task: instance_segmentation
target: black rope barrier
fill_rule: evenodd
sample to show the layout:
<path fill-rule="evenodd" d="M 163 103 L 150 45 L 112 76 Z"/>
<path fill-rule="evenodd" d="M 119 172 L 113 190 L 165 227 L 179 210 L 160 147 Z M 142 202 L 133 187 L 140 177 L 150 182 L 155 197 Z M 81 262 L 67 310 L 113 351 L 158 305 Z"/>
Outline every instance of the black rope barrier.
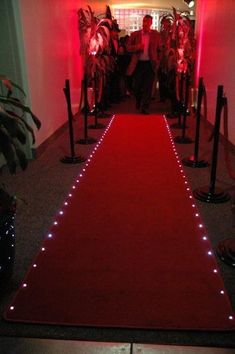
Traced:
<path fill-rule="evenodd" d="M 89 111 L 88 96 L 87 92 L 88 90 L 88 78 L 86 72 L 84 75 L 84 78 L 82 82 L 82 90 L 84 90 L 84 105 L 83 109 L 84 117 L 84 137 L 78 140 L 77 141 L 76 143 L 85 145 L 92 144 L 98 141 L 97 140 L 97 139 L 88 136 L 88 115 Z"/>
<path fill-rule="evenodd" d="M 219 258 L 225 263 L 230 266 L 234 268 L 235 266 L 235 237 L 227 237 L 219 242 L 216 249 L 216 253 Z M 225 145 L 224 149 L 225 157 L 225 162 L 228 172 L 230 178 L 234 180 L 235 180 L 235 172 L 232 165 L 229 154 L 230 150 L 229 147 L 228 124 L 228 106 L 227 99 L 225 96 L 224 111 L 224 129 Z M 232 201 L 231 206 L 232 226 L 235 227 L 235 191 L 233 191 L 232 196 Z"/>
<path fill-rule="evenodd" d="M 230 157 L 229 137 L 228 134 L 228 108 L 227 97 L 225 97 L 224 110 L 224 134 L 225 142 L 224 151 L 225 161 L 228 173 L 230 178 L 234 180 L 235 180 L 235 171 L 232 165 L 232 163 Z"/>
<path fill-rule="evenodd" d="M 181 119 L 185 108 L 184 107 L 184 91 L 185 77 L 184 73 L 181 73 L 180 76 L 180 80 L 177 75 L 177 80 L 175 80 L 179 83 L 176 86 L 177 95 L 178 99 L 178 122 L 176 123 L 171 124 L 170 127 L 174 129 L 181 129 L 183 128 L 182 119 Z"/>
<path fill-rule="evenodd" d="M 187 157 L 183 159 L 182 160 L 183 165 L 194 168 L 201 168 L 209 166 L 208 162 L 204 160 L 199 160 L 199 150 L 200 134 L 201 114 L 201 108 L 203 97 L 205 100 L 206 94 L 205 87 L 202 76 L 199 78 L 198 93 L 197 101 L 196 116 L 196 124 L 195 135 L 194 154 L 191 156 Z"/>
<path fill-rule="evenodd" d="M 70 87 L 70 83 L 68 79 L 65 82 L 65 86 L 63 89 L 65 96 L 67 104 L 68 117 L 69 129 L 70 152 L 70 156 L 65 156 L 59 160 L 63 163 L 69 164 L 73 164 L 80 163 L 86 161 L 86 158 L 81 156 L 76 156 L 75 154 L 74 141 L 73 122 L 73 117 L 71 105 Z"/>
<path fill-rule="evenodd" d="M 92 113 L 90 111 L 90 114 L 94 113 L 94 124 L 89 125 L 89 128 L 92 129 L 101 129 L 105 128 L 105 125 L 101 123 L 98 122 L 98 94 L 97 79 L 97 75 L 95 71 L 94 75 L 94 79 L 93 77 L 94 83 L 94 105 Z"/>
<path fill-rule="evenodd" d="M 184 93 L 183 98 L 182 109 L 183 121 L 181 125 L 182 131 L 182 132 L 181 136 L 177 136 L 174 138 L 174 142 L 176 143 L 183 144 L 190 144 L 193 142 L 191 138 L 186 136 L 186 120 L 188 113 L 189 92 L 190 88 L 190 77 L 188 73 L 184 74 L 184 82 L 183 80 L 184 88 Z"/>
<path fill-rule="evenodd" d="M 211 167 L 210 184 L 211 185 L 195 189 L 193 194 L 195 198 L 201 201 L 209 203 L 221 203 L 226 202 L 230 199 L 230 195 L 219 188 L 215 186 L 216 181 L 217 165 L 218 159 L 219 139 L 220 129 L 221 113 L 225 102 L 223 94 L 223 86 L 219 84 L 217 91 L 216 112 L 214 130 L 214 138 L 212 156 Z"/>

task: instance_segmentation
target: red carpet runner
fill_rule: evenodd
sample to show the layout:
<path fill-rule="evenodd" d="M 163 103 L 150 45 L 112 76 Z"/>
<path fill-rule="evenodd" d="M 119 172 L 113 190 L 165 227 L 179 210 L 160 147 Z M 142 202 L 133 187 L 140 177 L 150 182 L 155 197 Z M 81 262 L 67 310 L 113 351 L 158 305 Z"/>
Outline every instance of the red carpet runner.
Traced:
<path fill-rule="evenodd" d="M 235 319 L 202 221 L 194 204 L 189 187 L 177 160 L 177 155 L 172 146 L 163 116 L 120 115 L 114 119 L 111 127 L 96 151 L 84 173 L 74 185 L 61 210 L 56 217 L 39 253 L 14 299 L 4 315 L 8 321 L 70 325 L 141 328 L 221 330 L 235 329 Z"/>

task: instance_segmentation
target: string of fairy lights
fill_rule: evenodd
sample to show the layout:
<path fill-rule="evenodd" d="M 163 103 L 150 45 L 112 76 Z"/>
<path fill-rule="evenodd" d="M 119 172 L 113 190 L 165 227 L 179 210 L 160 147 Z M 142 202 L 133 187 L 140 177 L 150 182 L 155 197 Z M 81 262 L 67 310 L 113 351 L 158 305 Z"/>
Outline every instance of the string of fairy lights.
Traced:
<path fill-rule="evenodd" d="M 214 255 L 214 253 L 211 247 L 209 238 L 206 232 L 205 226 L 201 220 L 199 212 L 195 203 L 185 174 L 182 165 L 180 158 L 177 152 L 170 128 L 167 121 L 166 117 L 164 115 L 164 119 L 166 126 L 167 130 L 176 160 L 178 164 L 180 172 L 182 176 L 188 196 L 192 203 L 191 204 L 195 217 L 197 220 L 196 225 L 200 231 L 200 236 L 205 245 L 205 255 L 211 257 L 214 264 L 210 270 L 212 274 L 220 274 Z M 90 154 L 86 162 L 85 166 L 79 174 L 74 184 L 72 185 L 71 190 L 66 197 L 62 207 L 57 214 L 55 219 L 52 224 L 53 228 L 59 226 L 59 218 L 64 215 L 64 210 L 69 204 L 69 202 L 73 196 L 73 193 L 77 188 L 82 178 L 83 178 L 87 168 L 91 162 L 96 152 L 102 143 L 104 138 L 112 124 L 115 117 L 115 114 L 111 119 L 99 141 L 95 146 L 93 150 Z M 223 297 L 226 293 L 225 287 L 218 289 L 218 295 Z M 56 232 L 50 231 L 45 238 L 52 239 L 56 236 Z M 232 313 L 228 313 L 225 318 L 230 322 L 234 320 L 234 316 Z M 28 287 L 30 285 L 26 282 L 24 280 L 20 289 L 20 290 Z M 8 307 L 10 311 L 14 311 L 16 306 L 12 305 Z M 46 247 L 42 246 L 39 252 L 46 252 Z M 38 267 L 38 263 L 33 263 L 32 266 L 34 269 Z"/>
<path fill-rule="evenodd" d="M 4 277 L 9 268 L 13 266 L 14 259 L 15 237 L 14 219 L 15 219 L 14 215 L 10 215 L 4 223 L 1 231 L 0 238 L 1 244 L 3 248 L 2 252 L 4 252 L 3 257 L 1 257 L 2 262 L 0 265 L 0 277 Z M 5 243 L 5 245 L 2 244 Z"/>
<path fill-rule="evenodd" d="M 193 201 L 192 202 L 191 206 L 192 206 L 195 217 L 199 220 L 197 224 L 198 227 L 201 231 L 200 235 L 201 239 L 201 240 L 205 242 L 205 255 L 212 257 L 213 255 L 214 264 L 211 270 L 211 272 L 215 274 L 219 274 L 220 273 L 218 268 L 214 254 L 214 253 L 211 247 L 209 238 L 206 232 L 205 226 L 204 225 L 201 220 L 199 212 L 195 203 L 193 200 L 194 199 L 185 174 L 183 168 L 180 157 L 179 157 L 175 144 L 169 125 L 167 121 L 166 116 L 164 116 L 164 118 L 167 130 L 172 146 L 174 154 L 180 170 L 180 172 L 183 178 L 186 189 L 187 190 L 189 199 Z M 221 289 L 222 288 L 218 289 L 218 294 L 220 295 L 224 295 L 227 293 L 226 292 L 225 288 Z M 230 313 L 226 315 L 228 320 L 230 321 L 234 320 L 234 314 Z"/>
<path fill-rule="evenodd" d="M 84 177 L 86 170 L 91 162 L 96 152 L 103 142 L 104 138 L 111 126 L 115 118 L 115 115 L 113 115 L 110 120 L 107 126 L 98 142 L 96 144 L 94 148 L 87 159 L 85 165 L 80 172 L 77 177 L 74 184 L 72 185 L 71 190 L 66 197 L 64 203 L 63 201 L 63 206 L 56 215 L 57 215 L 52 223 L 52 228 L 59 226 L 59 218 L 63 216 L 64 214 L 64 208 L 68 207 L 69 206 L 69 202 L 73 196 L 73 193 L 77 188 L 82 178 Z M 52 239 L 56 236 L 56 232 L 52 232 L 51 229 L 46 236 L 46 239 Z M 27 288 L 29 284 L 23 280 L 22 284 L 19 290 Z M 39 253 L 41 252 L 45 253 L 46 251 L 46 247 L 42 246 L 39 251 Z M 38 263 L 34 262 L 31 267 L 32 268 L 34 269 L 38 267 Z M 12 305 L 8 307 L 10 311 L 14 311 L 16 306 Z M 39 254 L 35 257 L 37 258 Z"/>

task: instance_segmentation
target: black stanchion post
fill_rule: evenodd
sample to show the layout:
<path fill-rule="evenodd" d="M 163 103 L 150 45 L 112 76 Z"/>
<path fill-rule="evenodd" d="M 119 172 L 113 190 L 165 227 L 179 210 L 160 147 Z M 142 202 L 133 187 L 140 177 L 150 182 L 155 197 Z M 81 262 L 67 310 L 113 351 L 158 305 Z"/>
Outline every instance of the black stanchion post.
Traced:
<path fill-rule="evenodd" d="M 98 95 L 97 88 L 97 74 L 95 71 L 94 76 L 94 117 L 95 123 L 93 125 L 89 125 L 89 128 L 94 129 L 101 129 L 105 128 L 105 125 L 100 123 L 98 123 L 98 100 L 97 93 Z"/>
<path fill-rule="evenodd" d="M 184 75 L 185 79 L 185 88 L 183 102 L 183 108 L 182 106 L 183 114 L 182 132 L 181 136 L 178 136 L 174 138 L 174 140 L 176 143 L 183 144 L 189 144 L 193 142 L 191 138 L 186 136 L 185 134 L 186 126 L 186 121 L 188 109 L 189 92 L 190 86 L 190 77 L 188 73 L 187 73 Z"/>
<path fill-rule="evenodd" d="M 214 131 L 214 140 L 212 156 L 210 183 L 210 185 L 205 187 L 199 188 L 194 190 L 194 194 L 195 198 L 201 201 L 209 203 L 221 203 L 226 202 L 230 199 L 230 195 L 219 188 L 215 188 L 216 177 L 217 167 L 218 156 L 219 140 L 220 126 L 221 114 L 224 103 L 223 90 L 223 85 L 218 86 L 217 94 L 216 113 Z"/>
<path fill-rule="evenodd" d="M 196 118 L 195 141 L 194 150 L 194 155 L 188 157 L 183 159 L 182 163 L 186 166 L 194 168 L 199 168 L 208 167 L 209 165 L 208 161 L 203 160 L 199 160 L 199 150 L 200 132 L 201 112 L 202 99 L 205 94 L 205 88 L 202 77 L 199 78 L 198 93 L 197 103 Z"/>
<path fill-rule="evenodd" d="M 86 158 L 85 158 L 81 156 L 75 156 L 74 142 L 73 123 L 73 116 L 71 106 L 70 86 L 70 85 L 68 78 L 65 82 L 65 87 L 63 90 L 66 98 L 68 114 L 69 130 L 70 146 L 71 154 L 70 156 L 66 156 L 60 159 L 61 162 L 64 163 L 71 164 L 80 163 L 86 161 Z"/>
<path fill-rule="evenodd" d="M 84 113 L 84 138 L 78 140 L 77 143 L 86 145 L 95 143 L 97 141 L 96 139 L 92 137 L 88 137 L 88 114 L 89 110 L 88 99 L 87 91 L 88 87 L 88 80 L 87 75 L 85 72 L 84 77 L 82 88 L 84 91 L 84 105 L 83 109 Z"/>

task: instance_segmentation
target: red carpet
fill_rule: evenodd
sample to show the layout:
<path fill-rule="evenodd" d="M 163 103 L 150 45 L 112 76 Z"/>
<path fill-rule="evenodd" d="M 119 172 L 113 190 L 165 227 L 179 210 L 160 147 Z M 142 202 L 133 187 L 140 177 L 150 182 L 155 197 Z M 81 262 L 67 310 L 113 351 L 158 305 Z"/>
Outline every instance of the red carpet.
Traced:
<path fill-rule="evenodd" d="M 235 321 L 232 309 L 210 245 L 205 229 L 195 206 L 186 180 L 179 166 L 163 117 L 154 115 L 146 116 L 119 115 L 114 120 L 111 127 L 96 151 L 84 174 L 71 190 L 72 196 L 67 196 L 68 205 L 62 207 L 63 214 L 55 217 L 57 225 L 53 225 L 22 285 L 5 314 L 5 320 L 35 323 L 90 326 L 145 328 L 217 330 L 228 330 L 235 329 Z"/>

